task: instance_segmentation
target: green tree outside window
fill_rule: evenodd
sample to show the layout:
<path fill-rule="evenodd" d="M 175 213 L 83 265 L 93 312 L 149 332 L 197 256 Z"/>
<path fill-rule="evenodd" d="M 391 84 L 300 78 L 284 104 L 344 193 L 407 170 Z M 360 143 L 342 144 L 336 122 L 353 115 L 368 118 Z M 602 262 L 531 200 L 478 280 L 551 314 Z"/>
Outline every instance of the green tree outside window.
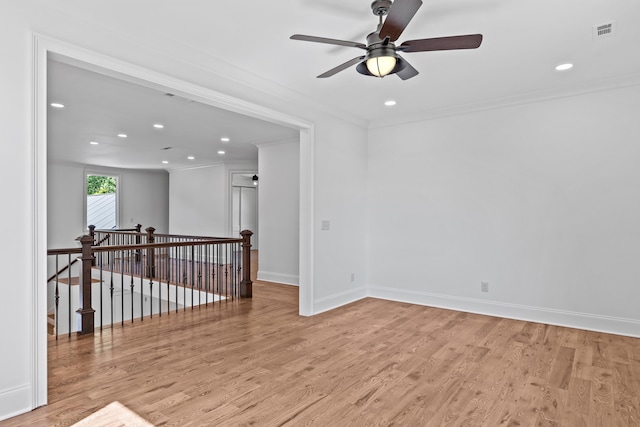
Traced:
<path fill-rule="evenodd" d="M 116 193 L 116 181 L 114 177 L 103 176 L 95 175 L 88 175 L 87 178 L 87 195 L 105 194 Z"/>

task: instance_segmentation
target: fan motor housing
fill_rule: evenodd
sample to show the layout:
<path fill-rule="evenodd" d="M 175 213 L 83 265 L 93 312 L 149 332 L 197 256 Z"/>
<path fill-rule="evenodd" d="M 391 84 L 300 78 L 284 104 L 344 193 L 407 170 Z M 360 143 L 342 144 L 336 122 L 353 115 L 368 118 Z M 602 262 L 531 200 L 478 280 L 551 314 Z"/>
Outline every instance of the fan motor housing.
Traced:
<path fill-rule="evenodd" d="M 387 15 L 388 12 L 391 7 L 393 1 L 389 0 L 375 0 L 371 5 L 371 7 L 372 11 L 375 16 L 382 16 Z"/>

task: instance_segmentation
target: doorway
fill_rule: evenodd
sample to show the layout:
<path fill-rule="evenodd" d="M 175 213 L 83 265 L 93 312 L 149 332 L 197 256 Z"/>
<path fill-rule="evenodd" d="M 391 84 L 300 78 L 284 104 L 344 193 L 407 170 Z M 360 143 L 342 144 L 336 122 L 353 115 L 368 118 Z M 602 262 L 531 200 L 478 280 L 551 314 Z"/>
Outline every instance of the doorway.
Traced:
<path fill-rule="evenodd" d="M 232 215 L 231 219 L 232 225 L 232 236 L 236 237 L 244 230 L 250 230 L 253 234 L 251 237 L 252 250 L 258 250 L 258 192 L 257 179 L 252 179 L 258 175 L 244 174 L 232 174 Z"/>
<path fill-rule="evenodd" d="M 314 314 L 313 281 L 313 258 L 314 140 L 315 129 L 313 123 L 279 111 L 274 110 L 236 98 L 157 72 L 126 63 L 119 59 L 109 57 L 53 39 L 36 35 L 34 39 L 34 66 L 35 74 L 33 92 L 34 113 L 32 162 L 33 168 L 33 197 L 32 212 L 34 220 L 33 247 L 34 268 L 32 285 L 34 300 L 31 313 L 33 326 L 31 362 L 34 393 L 32 403 L 33 408 L 47 404 L 47 347 L 46 312 L 47 291 L 42 284 L 47 282 L 47 176 L 46 172 L 47 146 L 47 58 L 65 58 L 75 64 L 81 63 L 92 69 L 164 90 L 172 88 L 171 92 L 190 99 L 298 130 L 300 134 L 300 151 L 299 158 L 301 174 L 300 179 L 300 274 L 299 313 L 306 316 Z"/>

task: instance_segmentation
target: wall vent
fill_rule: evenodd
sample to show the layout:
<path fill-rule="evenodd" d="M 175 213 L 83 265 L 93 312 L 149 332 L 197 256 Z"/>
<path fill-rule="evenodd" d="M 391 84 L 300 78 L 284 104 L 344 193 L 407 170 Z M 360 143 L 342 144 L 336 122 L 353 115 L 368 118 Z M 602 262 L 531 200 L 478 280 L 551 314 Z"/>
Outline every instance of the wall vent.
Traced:
<path fill-rule="evenodd" d="M 615 21 L 610 22 L 594 26 L 593 29 L 593 39 L 607 38 L 613 36 L 616 28 Z"/>

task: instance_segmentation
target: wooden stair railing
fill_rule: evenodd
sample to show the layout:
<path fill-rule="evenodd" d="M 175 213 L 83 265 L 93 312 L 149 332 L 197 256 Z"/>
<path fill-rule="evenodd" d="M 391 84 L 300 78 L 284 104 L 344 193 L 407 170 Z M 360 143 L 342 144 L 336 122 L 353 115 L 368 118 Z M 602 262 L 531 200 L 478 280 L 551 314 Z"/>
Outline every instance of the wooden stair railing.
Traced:
<path fill-rule="evenodd" d="M 88 225 L 89 234 L 94 240 L 93 246 L 100 246 L 111 239 L 112 235 L 121 236 L 130 236 L 133 234 L 135 238 L 133 241 L 137 244 L 141 244 L 141 224 L 136 224 L 134 228 L 110 229 L 96 229 L 95 225 Z M 140 255 L 138 251 L 136 255 L 137 260 L 139 260 Z M 127 239 L 126 243 L 131 243 L 131 239 Z M 124 242 L 116 242 L 113 244 L 123 244 Z M 95 258 L 93 264 L 95 267 Z"/>
<path fill-rule="evenodd" d="M 130 232 L 141 233 L 141 229 L 142 225 L 137 223 L 133 228 L 125 229 L 127 228 L 119 229 L 107 229 L 103 230 L 97 229 L 95 225 L 89 225 L 88 228 L 90 236 L 94 237 L 94 246 L 99 246 L 110 238 L 112 233 Z M 95 241 L 96 231 L 106 234 L 99 241 Z M 136 243 L 141 243 L 139 235 L 136 239 Z"/>
<path fill-rule="evenodd" d="M 218 247 L 231 244 L 241 249 L 241 260 L 237 263 L 237 274 L 241 275 L 235 284 L 239 297 L 252 298 L 251 264 L 250 257 L 252 232 L 248 230 L 241 232 L 242 239 L 198 237 L 186 236 L 186 239 L 155 243 L 154 227 L 150 227 L 145 230 L 147 243 L 120 245 L 95 246 L 95 234 L 82 236 L 76 239 L 80 244 L 81 248 L 57 249 L 48 250 L 48 255 L 65 255 L 80 254 L 70 265 L 79 260 L 82 262 L 81 269 L 79 292 L 79 307 L 76 311 L 79 315 L 80 335 L 93 334 L 95 329 L 94 318 L 95 310 L 92 306 L 92 269 L 95 265 L 96 256 L 105 253 L 113 255 L 120 253 L 125 253 L 135 254 L 136 258 L 142 253 L 146 254 L 145 260 L 146 270 L 143 274 L 149 279 L 149 285 L 151 289 L 156 278 L 156 254 L 158 250 L 178 250 L 178 248 L 190 248 L 190 252 L 183 249 L 182 255 L 191 253 L 191 264 L 195 263 L 196 259 L 193 255 L 196 247 Z M 235 251 L 227 248 L 227 255 L 235 259 Z M 194 271 L 190 275 L 192 293 L 194 290 Z M 230 272 L 225 270 L 225 277 L 230 274 L 234 276 L 236 272 L 232 268 Z M 61 272 L 53 275 L 49 280 L 55 279 Z M 234 260 L 229 266 L 236 265 Z M 198 293 L 203 290 L 199 286 Z M 135 235 L 141 235 L 136 230 Z M 102 272 L 102 262 L 99 266 Z M 188 276 L 185 272 L 185 281 Z M 68 265 L 62 272 L 70 267 Z M 179 238 L 184 236 L 172 236 Z"/>
<path fill-rule="evenodd" d="M 79 261 L 79 258 L 76 258 L 68 264 L 52 275 L 48 278 L 47 283 L 51 282 L 53 280 L 57 277 L 58 277 L 63 273 L 77 262 Z"/>

